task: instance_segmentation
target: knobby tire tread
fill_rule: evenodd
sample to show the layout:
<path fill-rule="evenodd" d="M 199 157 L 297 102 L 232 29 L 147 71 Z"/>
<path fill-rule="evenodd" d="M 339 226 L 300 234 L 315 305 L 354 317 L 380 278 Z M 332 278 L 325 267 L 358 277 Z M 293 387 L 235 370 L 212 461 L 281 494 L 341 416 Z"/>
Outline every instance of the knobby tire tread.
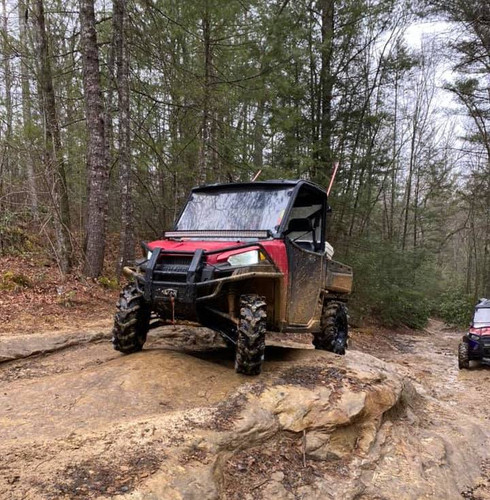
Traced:
<path fill-rule="evenodd" d="M 344 355 L 347 348 L 348 336 L 348 322 L 346 306 L 341 302 L 334 301 L 324 302 L 321 319 L 321 331 L 314 335 L 313 344 L 316 349 L 329 351 L 340 355 Z"/>
<path fill-rule="evenodd" d="M 463 341 L 459 344 L 458 349 L 458 365 L 459 369 L 469 369 L 470 365 L 469 358 L 469 347 L 468 343 Z"/>
<path fill-rule="evenodd" d="M 258 375 L 261 371 L 264 358 L 265 346 L 266 319 L 267 315 L 266 310 L 266 303 L 263 297 L 256 295 L 245 295 L 240 298 L 240 316 L 237 339 L 235 359 L 235 372 L 247 375 Z"/>
<path fill-rule="evenodd" d="M 112 342 L 115 350 L 128 354 L 141 351 L 146 340 L 149 328 L 150 316 L 151 312 L 149 306 L 144 299 L 143 294 L 138 290 L 134 284 L 129 284 L 122 290 L 117 306 L 117 311 L 114 318 L 114 322 Z"/>

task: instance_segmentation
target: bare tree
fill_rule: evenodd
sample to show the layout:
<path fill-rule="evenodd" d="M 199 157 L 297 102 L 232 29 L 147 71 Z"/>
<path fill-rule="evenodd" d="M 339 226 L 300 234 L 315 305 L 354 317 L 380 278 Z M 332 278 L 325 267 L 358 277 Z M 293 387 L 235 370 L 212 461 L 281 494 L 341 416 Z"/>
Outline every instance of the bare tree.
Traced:
<path fill-rule="evenodd" d="M 130 102 L 129 67 L 129 56 L 126 36 L 127 14 L 127 0 L 114 0 L 113 26 L 114 32 L 115 51 L 117 64 L 118 98 L 119 124 L 118 138 L 119 146 L 119 171 L 121 202 L 121 219 L 120 242 L 118 265 L 118 274 L 120 274 L 123 266 L 134 259 L 134 238 L 131 169 L 131 159 Z"/>
<path fill-rule="evenodd" d="M 321 134 L 320 159 L 322 166 L 322 172 L 320 177 L 323 181 L 328 175 L 327 171 L 330 167 L 332 162 L 331 137 L 332 139 L 332 109 L 333 89 L 334 81 L 332 73 L 332 62 L 333 56 L 335 0 L 321 0 L 321 36 L 322 40 L 321 53 L 321 69 L 320 74 L 321 102 L 320 106 L 321 114 L 320 126 Z"/>
<path fill-rule="evenodd" d="M 211 37 L 211 15 L 209 7 L 209 0 L 205 0 L 203 15 L 201 20 L 204 55 L 204 80 L 203 84 L 204 90 L 203 96 L 202 117 L 201 129 L 200 133 L 201 137 L 198 162 L 199 174 L 199 182 L 204 183 L 210 174 L 211 167 L 217 171 L 217 166 L 215 162 L 218 160 L 215 149 L 216 121 L 216 114 L 213 107 L 212 91 L 214 80 L 213 41 Z"/>
<path fill-rule="evenodd" d="M 20 68 L 22 99 L 22 110 L 23 136 L 26 153 L 25 156 L 27 177 L 29 193 L 31 211 L 34 218 L 38 219 L 38 199 L 33 157 L 32 154 L 32 131 L 33 125 L 31 105 L 30 78 L 30 74 L 28 62 L 28 48 L 27 41 L 28 19 L 28 9 L 25 0 L 20 0 L 18 6 L 19 28 L 19 41 L 21 61 L 20 62 Z"/>
<path fill-rule="evenodd" d="M 95 23 L 94 0 L 80 0 L 81 45 L 83 66 L 83 80 L 88 138 L 87 151 L 88 195 L 85 246 L 85 253 L 84 274 L 90 277 L 97 277 L 101 274 L 103 267 L 107 221 L 108 201 L 109 175 L 106 152 L 103 97 L 101 90 L 99 60 Z"/>
<path fill-rule="evenodd" d="M 45 24 L 45 18 L 43 0 L 35 0 L 35 15 L 38 31 L 38 51 L 40 68 L 38 77 L 41 91 L 41 107 L 44 119 L 45 129 L 45 138 L 46 160 L 50 186 L 58 248 L 58 261 L 62 272 L 66 273 L 70 272 L 72 264 L 72 248 L 69 230 L 70 226 L 70 217 L 64 161 L 58 120 L 49 49 Z"/>

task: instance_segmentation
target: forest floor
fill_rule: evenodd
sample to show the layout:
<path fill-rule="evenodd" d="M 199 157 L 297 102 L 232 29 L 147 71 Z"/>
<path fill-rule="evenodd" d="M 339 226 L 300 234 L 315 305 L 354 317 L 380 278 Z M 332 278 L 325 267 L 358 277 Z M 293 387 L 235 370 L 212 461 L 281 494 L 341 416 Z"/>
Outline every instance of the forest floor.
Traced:
<path fill-rule="evenodd" d="M 0 337 L 12 334 L 34 334 L 40 332 L 70 332 L 80 329 L 108 325 L 119 293 L 114 280 L 104 279 L 100 282 L 88 279 L 76 274 L 64 278 L 55 266 L 47 260 L 43 261 L 38 255 L 30 258 L 8 257 L 0 257 Z"/>
<path fill-rule="evenodd" d="M 213 426 L 221 432 L 228 431 L 243 406 L 242 395 L 235 395 L 252 380 L 233 373 L 233 356 L 214 332 L 204 329 L 163 327 L 152 333 L 143 353 L 125 357 L 113 350 L 109 341 L 112 315 L 117 293 L 98 284 L 74 279 L 61 284 L 48 272 L 41 277 L 25 263 L 8 267 L 29 278 L 29 285 L 0 291 L 0 498 L 100 498 L 120 495 L 134 499 L 164 497 L 138 493 L 138 489 L 161 470 L 164 462 L 170 460 L 172 447 L 179 447 L 186 432 L 173 418 L 181 414 L 185 425 L 205 417 L 210 407 L 218 410 Z M 328 374 L 335 379 L 352 365 L 367 363 L 371 355 L 385 362 L 394 378 L 402 377 L 414 387 L 418 396 L 411 401 L 409 415 L 389 424 L 399 430 L 384 444 L 368 480 L 356 478 L 374 487 L 352 494 L 352 498 L 457 498 L 443 492 L 445 478 L 454 483 L 460 498 L 490 500 L 490 461 L 485 458 L 489 435 L 485 434 L 490 416 L 487 385 L 490 381 L 490 368 L 476 366 L 467 371 L 458 371 L 456 353 L 461 332 L 452 331 L 433 319 L 425 331 L 391 330 L 372 327 L 352 331 L 352 346 L 345 358 L 331 356 Z M 242 471 L 249 469 L 248 498 L 330 498 L 326 493 L 301 493 L 285 471 L 289 468 L 307 483 L 327 472 L 318 465 L 306 467 L 305 454 L 296 461 L 290 451 L 283 451 L 270 472 L 258 465 L 265 448 L 254 452 L 237 451 L 231 458 L 227 447 L 228 461 L 221 460 L 224 498 L 241 498 Z M 271 387 L 287 383 L 310 387 L 313 362 L 318 362 L 306 336 L 273 337 L 269 338 L 263 376 L 249 391 L 259 394 L 263 383 Z M 179 456 L 176 469 L 210 462 L 197 440 Z M 289 366 L 310 362 L 309 368 L 295 372 L 297 379 L 284 379 Z M 422 448 L 407 447 L 412 428 Z M 164 437 L 158 437 L 159 417 L 167 419 Z M 282 451 L 291 434 L 286 432 L 276 444 Z M 334 476 L 340 481 L 350 474 L 337 468 Z M 434 454 L 439 439 L 443 450 L 436 460 Z M 262 477 L 270 473 L 276 478 L 270 484 Z M 466 465 L 477 469 L 476 475 L 467 474 Z M 201 492 L 200 498 L 214 498 L 214 493 Z"/>

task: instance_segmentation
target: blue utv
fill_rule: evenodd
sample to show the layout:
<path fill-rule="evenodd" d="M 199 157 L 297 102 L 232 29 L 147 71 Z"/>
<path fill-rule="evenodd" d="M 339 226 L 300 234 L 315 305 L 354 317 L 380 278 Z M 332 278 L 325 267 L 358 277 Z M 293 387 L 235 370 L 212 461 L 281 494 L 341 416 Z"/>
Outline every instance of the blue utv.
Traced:
<path fill-rule="evenodd" d="M 473 319 L 468 332 L 463 337 L 458 348 L 458 365 L 459 369 L 468 369 L 472 360 L 478 361 L 482 363 L 490 365 L 490 299 L 481 299 L 475 308 Z"/>

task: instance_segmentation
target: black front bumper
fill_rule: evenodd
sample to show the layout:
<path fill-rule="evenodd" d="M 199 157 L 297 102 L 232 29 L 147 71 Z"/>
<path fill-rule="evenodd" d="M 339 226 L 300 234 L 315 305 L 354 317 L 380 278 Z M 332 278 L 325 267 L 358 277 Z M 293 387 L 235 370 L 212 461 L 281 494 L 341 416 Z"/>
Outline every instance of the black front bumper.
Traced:
<path fill-rule="evenodd" d="M 490 337 L 481 337 L 477 340 L 470 337 L 466 335 L 464 340 L 468 342 L 468 352 L 470 360 L 477 360 L 486 363 L 490 364 Z"/>
<path fill-rule="evenodd" d="M 201 270 L 202 266 L 204 251 L 199 249 L 191 256 L 188 254 L 172 254 L 182 259 L 172 263 L 161 263 L 157 266 L 160 260 L 161 248 L 156 248 L 153 252 L 145 270 L 144 296 L 146 301 L 154 301 L 160 299 L 169 299 L 171 295 L 171 291 L 175 292 L 174 299 L 184 303 L 193 303 L 196 298 L 196 287 L 195 285 L 197 272 Z M 190 258 L 190 262 L 187 266 L 187 262 Z"/>
<path fill-rule="evenodd" d="M 153 310 L 163 312 L 165 317 L 201 322 L 201 312 L 207 307 L 212 306 L 222 293 L 224 285 L 249 279 L 258 278 L 280 279 L 284 276 L 271 264 L 238 268 L 206 264 L 205 257 L 208 253 L 201 249 L 196 250 L 193 254 L 187 252 L 164 251 L 160 248 L 155 248 L 152 252 L 150 259 L 140 265 L 138 271 L 131 271 L 144 295 L 145 300 L 151 304 Z"/>

